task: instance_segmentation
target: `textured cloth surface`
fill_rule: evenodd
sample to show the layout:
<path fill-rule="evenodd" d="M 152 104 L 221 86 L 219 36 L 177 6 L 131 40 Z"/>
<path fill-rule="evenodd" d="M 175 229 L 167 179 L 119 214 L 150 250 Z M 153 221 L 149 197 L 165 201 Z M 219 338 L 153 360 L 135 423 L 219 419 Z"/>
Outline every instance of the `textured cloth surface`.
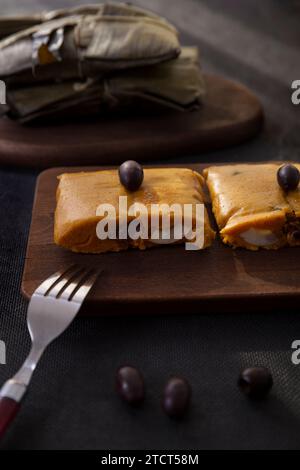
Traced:
<path fill-rule="evenodd" d="M 300 448 L 300 367 L 291 363 L 291 343 L 300 337 L 300 307 L 296 305 L 293 313 L 282 311 L 265 314 L 258 309 L 250 313 L 201 315 L 201 305 L 198 312 L 184 311 L 181 316 L 161 315 L 150 317 L 125 317 L 111 318 L 79 318 L 61 338 L 49 348 L 41 361 L 19 415 L 1 445 L 2 449 L 131 449 Z M 166 16 L 182 30 L 183 43 L 200 45 L 204 69 L 241 81 L 253 89 L 261 98 L 266 110 L 266 126 L 261 136 L 242 146 L 201 156 L 188 156 L 179 161 L 254 161 L 288 159 L 300 159 L 300 108 L 291 104 L 291 82 L 300 78 L 299 39 L 300 1 L 285 0 L 243 1 L 208 0 L 142 0 L 135 3 L 150 8 Z M 22 299 L 20 288 L 35 182 L 37 173 L 1 168 L 0 173 L 0 339 L 7 343 L 7 365 L 0 365 L 0 383 L 4 382 L 18 369 L 28 352 L 30 343 L 26 325 L 26 301 Z M 181 423 L 171 421 L 161 412 L 160 399 L 162 388 L 169 374 L 183 374 L 190 381 L 193 391 L 192 407 L 188 417 Z M 144 373 L 147 389 L 147 400 L 140 410 L 131 410 L 122 404 L 114 392 L 114 376 L 116 368 L 125 363 L 136 365 Z M 270 366 L 274 376 L 274 388 L 267 402 L 252 403 L 239 393 L 236 383 L 240 368 L 254 365 Z M 75 5 L 81 2 L 50 0 L 0 0 L 0 14 L 12 14 Z"/>

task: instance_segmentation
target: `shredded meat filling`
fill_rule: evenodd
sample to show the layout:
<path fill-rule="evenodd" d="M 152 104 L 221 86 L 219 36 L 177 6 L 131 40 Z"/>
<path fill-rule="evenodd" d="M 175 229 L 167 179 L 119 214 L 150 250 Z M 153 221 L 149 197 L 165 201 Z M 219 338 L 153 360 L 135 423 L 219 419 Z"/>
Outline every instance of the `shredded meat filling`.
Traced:
<path fill-rule="evenodd" d="M 300 245 L 300 218 L 296 217 L 295 213 L 291 213 L 293 214 L 288 214 L 286 217 L 286 221 L 283 228 L 283 232 L 286 234 L 288 243 L 291 245 Z"/>

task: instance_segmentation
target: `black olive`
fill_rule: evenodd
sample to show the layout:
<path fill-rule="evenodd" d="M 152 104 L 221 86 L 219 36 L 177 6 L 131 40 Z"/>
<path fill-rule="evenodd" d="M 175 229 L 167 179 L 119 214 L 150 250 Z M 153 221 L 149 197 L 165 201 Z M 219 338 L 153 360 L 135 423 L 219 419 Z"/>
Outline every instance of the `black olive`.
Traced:
<path fill-rule="evenodd" d="M 118 369 L 116 376 L 116 387 L 117 391 L 122 398 L 128 403 L 133 405 L 137 405 L 141 403 L 144 399 L 145 393 L 144 380 L 142 375 L 139 370 L 133 367 L 129 366 L 123 366 Z"/>
<path fill-rule="evenodd" d="M 121 164 L 119 168 L 119 176 L 121 184 L 129 191 L 135 191 L 139 189 L 142 183 L 144 178 L 144 174 L 142 166 L 134 160 L 129 160 Z"/>
<path fill-rule="evenodd" d="M 297 187 L 299 183 L 300 179 L 300 175 L 299 171 L 294 165 L 290 164 L 285 164 L 278 169 L 277 175 L 278 185 L 279 183 L 280 187 L 286 191 L 295 190 Z"/>
<path fill-rule="evenodd" d="M 264 367 L 251 367 L 253 368 L 248 368 L 242 371 L 239 378 L 238 383 L 240 390 L 248 396 L 252 398 L 258 399 L 263 398 L 268 394 L 271 389 L 273 385 L 273 380 L 272 375 L 269 369 Z"/>
<path fill-rule="evenodd" d="M 165 387 L 163 397 L 162 405 L 164 410 L 170 417 L 179 418 L 183 417 L 187 410 L 189 406 L 191 395 L 191 389 L 189 383 L 185 379 L 178 377 L 171 377 L 168 381 Z"/>

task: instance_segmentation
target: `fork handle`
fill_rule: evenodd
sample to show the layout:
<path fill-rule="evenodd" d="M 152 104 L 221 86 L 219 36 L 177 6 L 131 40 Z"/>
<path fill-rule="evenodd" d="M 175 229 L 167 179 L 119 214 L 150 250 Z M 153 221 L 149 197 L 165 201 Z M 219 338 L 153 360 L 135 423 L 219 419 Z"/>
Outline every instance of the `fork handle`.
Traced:
<path fill-rule="evenodd" d="M 7 397 L 1 397 L 0 400 L 0 439 L 3 437 L 10 424 L 11 424 L 14 419 L 20 408 L 20 403 L 11 398 Z"/>
<path fill-rule="evenodd" d="M 0 439 L 3 437 L 10 424 L 11 424 L 19 410 L 21 401 L 26 391 L 27 387 L 24 383 L 17 382 L 15 379 L 9 379 L 3 386 L 0 391 Z"/>

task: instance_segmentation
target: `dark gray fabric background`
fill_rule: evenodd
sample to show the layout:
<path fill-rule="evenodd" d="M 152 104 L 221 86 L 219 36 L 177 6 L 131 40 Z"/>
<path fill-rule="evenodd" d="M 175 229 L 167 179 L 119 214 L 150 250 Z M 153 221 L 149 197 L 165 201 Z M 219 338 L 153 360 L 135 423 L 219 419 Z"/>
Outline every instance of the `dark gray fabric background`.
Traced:
<path fill-rule="evenodd" d="M 257 305 L 257 311 L 247 314 L 201 315 L 201 305 L 198 312 L 185 311 L 179 316 L 140 316 L 112 318 L 77 319 L 68 331 L 47 351 L 40 364 L 18 418 L 1 446 L 5 449 L 226 449 L 300 448 L 300 368 L 291 364 L 291 342 L 300 338 L 300 312 L 297 304 L 293 312 L 283 311 L 266 314 Z M 266 126 L 262 136 L 240 147 L 207 155 L 186 157 L 180 161 L 258 161 L 283 158 L 300 160 L 300 107 L 291 105 L 291 81 L 300 78 L 299 38 L 300 34 L 300 2 L 288 0 L 144 0 L 136 2 L 164 14 L 180 27 L 184 43 L 200 45 L 205 69 L 242 81 L 254 90 L 262 99 L 266 112 Z M 7 365 L 0 365 L 0 383 L 4 382 L 20 366 L 28 351 L 30 343 L 26 327 L 26 302 L 21 298 L 20 285 L 37 172 L 25 172 L 16 168 L 0 169 L 0 264 L 0 339 L 7 343 Z M 193 404 L 188 418 L 181 423 L 174 423 L 161 412 L 159 399 L 162 387 L 168 376 L 175 373 L 183 374 L 193 387 Z M 115 369 L 124 362 L 138 366 L 144 373 L 147 386 L 147 400 L 142 410 L 129 410 L 115 395 L 113 385 Z M 270 399 L 263 403 L 255 404 L 249 402 L 237 391 L 236 382 L 240 368 L 252 365 L 266 365 L 272 369 L 275 383 Z M 0 0 L 0 13 L 5 14 L 74 5 L 80 3 L 70 0 Z"/>

